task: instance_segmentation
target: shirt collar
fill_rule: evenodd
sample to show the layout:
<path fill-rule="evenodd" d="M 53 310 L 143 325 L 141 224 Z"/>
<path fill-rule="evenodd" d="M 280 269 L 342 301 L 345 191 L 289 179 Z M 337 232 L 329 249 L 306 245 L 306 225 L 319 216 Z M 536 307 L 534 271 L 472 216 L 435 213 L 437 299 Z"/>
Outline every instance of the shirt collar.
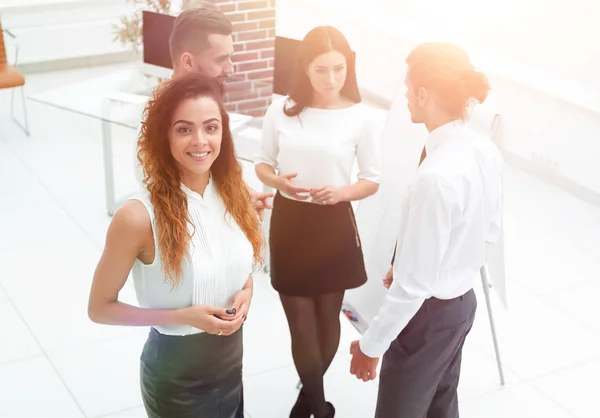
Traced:
<path fill-rule="evenodd" d="M 430 132 L 425 142 L 426 153 L 429 154 L 438 146 L 446 140 L 450 138 L 455 136 L 456 132 L 457 132 L 465 128 L 465 123 L 461 120 L 456 120 L 445 124 L 437 128 Z"/>
<path fill-rule="evenodd" d="M 211 172 L 209 179 L 209 181 L 203 195 L 200 194 L 190 189 L 181 182 L 181 188 L 188 197 L 189 199 L 203 203 L 207 204 L 210 199 L 216 192 L 216 186 Z"/>

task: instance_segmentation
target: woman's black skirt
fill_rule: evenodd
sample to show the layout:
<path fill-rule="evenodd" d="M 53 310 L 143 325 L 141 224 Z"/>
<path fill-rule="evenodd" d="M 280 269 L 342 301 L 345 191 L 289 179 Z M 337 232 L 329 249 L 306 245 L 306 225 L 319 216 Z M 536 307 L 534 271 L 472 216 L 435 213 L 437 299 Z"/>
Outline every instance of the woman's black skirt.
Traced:
<path fill-rule="evenodd" d="M 289 199 L 277 193 L 274 199 L 269 233 L 270 273 L 273 287 L 280 293 L 292 296 L 310 296 L 326 293 L 343 291 L 363 285 L 367 280 L 361 243 L 351 202 L 341 202 L 335 205 L 321 205 Z"/>
<path fill-rule="evenodd" d="M 229 336 L 220 336 L 204 333 L 185 336 L 173 336 L 161 334 L 152 327 L 141 357 L 141 388 L 144 405 L 149 418 L 243 418 L 243 393 L 242 376 L 243 336 L 242 329 Z"/>

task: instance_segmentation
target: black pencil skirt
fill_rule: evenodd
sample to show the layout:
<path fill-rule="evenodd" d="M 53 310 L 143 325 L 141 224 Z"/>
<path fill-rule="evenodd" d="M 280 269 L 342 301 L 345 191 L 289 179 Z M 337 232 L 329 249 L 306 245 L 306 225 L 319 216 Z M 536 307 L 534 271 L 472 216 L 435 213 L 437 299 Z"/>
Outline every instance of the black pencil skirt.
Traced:
<path fill-rule="evenodd" d="M 149 418 L 244 418 L 243 392 L 242 377 L 243 336 L 242 329 L 229 336 L 220 336 L 204 333 L 185 336 L 173 336 L 161 334 L 152 327 L 141 356 L 140 382 L 144 405 Z"/>
<path fill-rule="evenodd" d="M 269 233 L 270 265 L 270 272 L 273 288 L 282 294 L 293 296 L 312 296 L 325 293 L 337 292 L 359 287 L 367 281 L 361 243 L 351 202 L 341 202 L 335 205 L 322 205 L 289 199 L 277 193 L 274 199 Z"/>

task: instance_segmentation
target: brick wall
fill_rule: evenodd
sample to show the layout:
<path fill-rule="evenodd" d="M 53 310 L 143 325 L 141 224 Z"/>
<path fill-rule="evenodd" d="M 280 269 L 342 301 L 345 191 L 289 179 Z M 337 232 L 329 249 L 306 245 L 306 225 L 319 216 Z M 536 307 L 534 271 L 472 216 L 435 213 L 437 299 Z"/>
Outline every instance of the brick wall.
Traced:
<path fill-rule="evenodd" d="M 226 105 L 228 110 L 254 116 L 263 116 L 271 100 L 273 81 L 275 34 L 275 0 L 187 0 L 183 7 L 212 7 L 224 13 L 233 23 L 233 36 L 235 52 L 233 59 L 235 70 L 235 74 L 227 84 Z"/>

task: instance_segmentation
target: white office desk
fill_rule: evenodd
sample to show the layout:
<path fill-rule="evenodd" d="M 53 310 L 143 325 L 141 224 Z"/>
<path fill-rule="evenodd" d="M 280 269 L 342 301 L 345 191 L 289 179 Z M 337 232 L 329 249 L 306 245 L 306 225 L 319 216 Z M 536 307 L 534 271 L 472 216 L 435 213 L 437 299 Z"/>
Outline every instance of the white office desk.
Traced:
<path fill-rule="evenodd" d="M 127 69 L 109 74 L 105 76 L 94 78 L 62 87 L 45 91 L 29 97 L 31 100 L 101 121 L 106 201 L 106 210 L 111 217 L 124 200 L 130 195 L 120 198 L 115 195 L 115 188 L 111 126 L 116 125 L 138 131 L 144 108 L 149 98 L 147 95 L 126 92 L 132 78 L 132 69 Z M 233 134 L 252 120 L 251 116 L 235 113 L 229 113 L 230 119 L 230 128 Z"/>

